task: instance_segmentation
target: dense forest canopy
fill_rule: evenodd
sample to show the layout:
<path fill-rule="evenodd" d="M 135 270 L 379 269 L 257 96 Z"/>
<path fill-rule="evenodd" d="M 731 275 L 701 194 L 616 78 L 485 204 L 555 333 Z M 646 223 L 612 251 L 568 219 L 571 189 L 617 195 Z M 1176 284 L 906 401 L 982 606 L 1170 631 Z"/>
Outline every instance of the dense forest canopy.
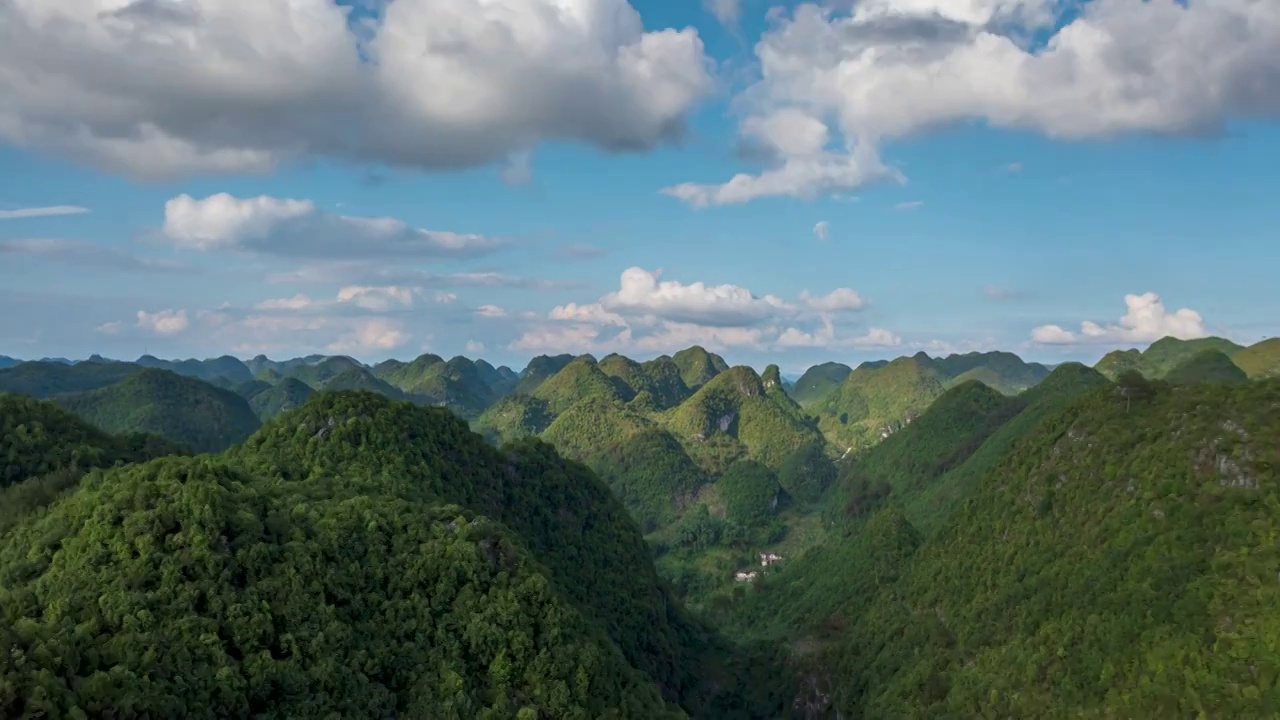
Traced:
<path fill-rule="evenodd" d="M 642 362 L 623 356 L 541 356 L 521 373 L 478 360 L 431 355 L 368 366 L 350 357 L 16 362 L 0 369 L 0 638 L 0 715 L 35 717 L 303 716 L 518 717 L 1096 717 L 1269 716 L 1279 711 L 1274 536 L 1280 515 L 1275 489 L 1280 388 L 1273 376 L 1274 341 L 1248 347 L 1209 337 L 1108 354 L 1094 369 L 1074 362 L 1050 368 L 1001 352 L 815 366 L 791 386 L 777 368 L 734 367 L 700 347 Z"/>

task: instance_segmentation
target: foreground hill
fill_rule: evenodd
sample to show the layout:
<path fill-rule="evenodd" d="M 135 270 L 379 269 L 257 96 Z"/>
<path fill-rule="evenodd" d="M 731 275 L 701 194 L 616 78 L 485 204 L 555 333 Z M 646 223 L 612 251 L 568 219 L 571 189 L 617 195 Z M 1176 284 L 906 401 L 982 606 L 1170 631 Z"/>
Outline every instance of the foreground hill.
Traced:
<path fill-rule="evenodd" d="M 91 474 L 62 502 L 23 518 L 0 542 L 0 637 L 14 662 L 0 664 L 0 714 L 7 716 L 251 716 L 274 717 L 682 717 L 681 704 L 699 717 L 774 716 L 782 708 L 749 709 L 735 685 L 752 682 L 754 669 L 730 664 L 717 640 L 682 616 L 661 587 L 638 529 L 598 478 L 537 440 L 494 449 L 444 409 L 419 407 L 366 393 L 324 393 L 269 423 L 244 444 L 221 456 L 164 460 Z"/>
<path fill-rule="evenodd" d="M 56 403 L 108 432 L 123 434 L 139 432 L 155 434 L 198 452 L 216 452 L 244 439 L 259 427 L 260 421 L 243 397 L 231 391 L 218 388 L 196 379 L 157 369 L 143 369 L 115 384 L 85 392 L 59 395 L 52 398 Z"/>
<path fill-rule="evenodd" d="M 1147 395 L 1126 398 L 1110 383 L 1085 392 L 1025 431 L 930 539 L 919 535 L 889 496 L 877 502 L 842 542 L 823 547 L 775 573 L 743 609 L 803 608 L 773 630 L 803 642 L 815 688 L 831 693 L 825 712 L 851 717 L 1187 717 L 1208 712 L 1221 717 L 1263 717 L 1275 714 L 1277 698 L 1273 681 L 1280 669 L 1274 649 L 1280 630 L 1274 611 L 1280 592 L 1274 576 L 1280 552 L 1268 539 L 1280 525 L 1277 484 L 1280 382 L 1249 385 L 1149 386 Z M 819 596 L 811 589 L 822 583 L 833 590 Z"/>

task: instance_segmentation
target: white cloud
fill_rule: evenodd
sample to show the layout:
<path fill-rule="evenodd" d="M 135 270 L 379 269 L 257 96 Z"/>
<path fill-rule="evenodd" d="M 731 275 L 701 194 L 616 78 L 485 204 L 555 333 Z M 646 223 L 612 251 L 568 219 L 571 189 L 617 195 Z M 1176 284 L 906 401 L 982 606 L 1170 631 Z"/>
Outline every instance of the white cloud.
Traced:
<path fill-rule="evenodd" d="M 631 267 L 621 275 L 619 291 L 604 296 L 598 303 L 571 303 L 553 308 L 543 321 L 526 326 L 509 348 L 526 351 L 586 352 L 635 350 L 668 352 L 697 343 L 709 348 L 826 347 L 877 346 L 901 343 L 900 338 L 877 328 L 864 335 L 836 338 L 832 317 L 864 308 L 865 300 L 853 289 L 841 288 L 821 296 L 803 292 L 798 303 L 787 303 L 772 295 L 760 297 L 737 285 L 708 286 L 702 283 L 659 282 L 659 273 Z M 808 340 L 799 339 L 804 330 L 792 325 L 783 331 L 783 325 L 811 323 L 820 320 L 826 328 L 809 333 Z"/>
<path fill-rule="evenodd" d="M 924 201 L 915 200 L 917 201 L 909 201 L 897 203 L 894 207 L 895 210 L 903 211 L 907 211 L 919 209 L 925 205 Z"/>
<path fill-rule="evenodd" d="M 271 273 L 266 276 L 266 282 L 273 284 L 361 285 L 399 285 L 429 288 L 451 288 L 466 287 L 556 290 L 574 287 L 577 283 L 516 276 L 495 272 L 471 272 L 439 273 L 383 262 L 340 260 L 311 261 L 292 271 Z"/>
<path fill-rule="evenodd" d="M 810 308 L 825 313 L 856 311 L 865 308 L 865 300 L 854 290 L 849 288 L 838 288 L 823 296 L 813 296 L 806 291 L 801 293 L 800 299 Z"/>
<path fill-rule="evenodd" d="M 395 307 L 411 307 L 416 297 L 422 294 L 422 288 L 391 286 L 346 286 L 339 289 L 332 300 L 316 299 L 302 293 L 290 297 L 265 300 L 254 305 L 252 309 L 262 311 L 300 311 L 311 312 L 331 310 L 337 307 L 347 306 L 375 312 L 384 312 Z"/>
<path fill-rule="evenodd" d="M 118 335 L 122 328 L 122 323 L 118 321 L 113 321 L 102 324 L 94 328 L 95 332 L 110 335 Z"/>
<path fill-rule="evenodd" d="M 79 206 L 67 206 L 52 206 L 9 209 L 0 209 L 0 220 L 34 218 L 73 215 L 89 213 L 90 209 Z"/>
<path fill-rule="evenodd" d="M 136 313 L 136 323 L 139 328 L 158 335 L 173 335 L 185 331 L 189 325 L 189 320 L 185 310 L 164 309 L 153 313 L 141 310 Z"/>
<path fill-rule="evenodd" d="M 351 22 L 348 9 L 329 0 L 262 2 L 258 0 L 11 0 L 0 5 L 0 137 L 14 145 L 58 152 L 111 170 L 154 179 L 184 174 L 268 171 L 281 162 L 307 155 L 427 169 L 452 169 L 503 160 L 544 140 L 578 141 L 613 151 L 643 150 L 680 136 L 687 113 L 712 90 L 709 62 L 695 29 L 646 31 L 639 15 L 625 0 L 402 0 L 378 4 L 378 21 Z"/>
<path fill-rule="evenodd" d="M 653 316 L 667 321 L 712 326 L 733 326 L 751 324 L 794 313 L 794 307 L 771 295 L 756 297 L 748 289 L 729 284 L 710 286 L 697 282 L 687 285 L 674 281 L 659 281 L 661 271 L 650 272 L 638 267 L 630 267 L 621 274 L 620 289 L 601 298 L 600 304 L 605 310 L 625 316 Z"/>
<path fill-rule="evenodd" d="M 442 304 L 451 304 L 457 301 L 457 294 L 446 292 L 438 292 L 435 296 L 435 302 Z"/>
<path fill-rule="evenodd" d="M 1011 174 L 1016 174 L 1022 172 L 1024 169 L 1024 162 L 1012 162 L 1005 165 L 1004 169 Z"/>
<path fill-rule="evenodd" d="M 813 234 L 820 240 L 827 240 L 829 236 L 830 226 L 829 221 L 820 221 L 813 227 Z"/>
<path fill-rule="evenodd" d="M 1093 0 L 1087 3 L 1031 0 L 843 0 L 848 13 L 808 3 L 772 14 L 773 25 L 755 46 L 761 78 L 737 99 L 745 115 L 740 134 L 768 144 L 776 154 L 773 165 L 757 175 L 739 174 L 721 184 L 683 183 L 663 191 L 696 206 L 743 202 L 758 197 L 783 195 L 803 197 L 901 177 L 880 162 L 878 150 L 883 143 L 958 122 L 979 121 L 1000 128 L 1027 129 L 1060 141 L 1105 138 L 1131 133 L 1190 134 L 1216 131 L 1230 118 L 1272 118 L 1280 116 L 1280 4 L 1270 0 Z M 769 142 L 778 117 L 790 118 L 792 144 Z M 1069 23 L 1058 19 L 1069 6 L 1080 11 Z"/>
<path fill-rule="evenodd" d="M 1020 293 L 1014 289 L 1002 286 L 993 285 L 989 285 L 983 288 L 982 293 L 986 298 L 993 300 L 1006 300 L 1018 297 Z"/>
<path fill-rule="evenodd" d="M 831 318 L 823 316 L 822 327 L 812 331 L 805 331 L 791 326 L 783 331 L 774 344 L 779 349 L 803 348 L 878 347 L 895 347 L 902 344 L 902 337 L 882 328 L 871 328 L 863 335 L 839 337 Z"/>
<path fill-rule="evenodd" d="M 478 317 L 494 319 L 507 317 L 507 312 L 504 308 L 490 304 L 485 304 L 477 308 L 475 313 Z"/>
<path fill-rule="evenodd" d="M 354 321 L 352 327 L 341 335 L 327 348 L 334 352 L 352 354 L 390 350 L 400 347 L 409 341 L 409 335 L 404 332 L 400 322 L 383 318 L 361 318 Z"/>
<path fill-rule="evenodd" d="M 486 348 L 485 343 L 473 340 L 468 340 L 465 345 L 465 352 L 472 354 L 476 354 L 483 353 Z"/>
<path fill-rule="evenodd" d="M 351 303 L 361 308 L 372 311 L 385 311 L 396 305 L 408 307 L 413 305 L 415 296 L 421 292 L 421 288 L 414 288 L 394 286 L 375 287 L 367 286 L 347 286 L 339 289 L 336 300 L 340 303 Z"/>
<path fill-rule="evenodd" d="M 466 257 L 490 252 L 503 244 L 500 240 L 479 235 L 418 229 L 392 218 L 382 217 L 369 218 L 341 215 L 324 211 L 309 200 L 282 199 L 266 196 L 240 199 L 224 192 L 198 200 L 185 194 L 170 199 L 165 206 L 164 234 L 175 246 L 203 250 L 237 249 L 278 255 L 323 258 L 410 257 Z"/>
<path fill-rule="evenodd" d="M 1141 295 L 1131 294 L 1125 296 L 1127 312 L 1116 324 L 1100 325 L 1091 321 L 1082 322 L 1079 332 L 1073 332 L 1056 325 L 1043 325 L 1033 329 L 1031 337 L 1034 342 L 1042 344 L 1111 344 L 1152 342 L 1167 336 L 1183 339 L 1201 338 L 1208 335 L 1201 316 L 1191 309 L 1183 308 L 1171 313 L 1167 311 L 1159 295 L 1149 292 Z"/>

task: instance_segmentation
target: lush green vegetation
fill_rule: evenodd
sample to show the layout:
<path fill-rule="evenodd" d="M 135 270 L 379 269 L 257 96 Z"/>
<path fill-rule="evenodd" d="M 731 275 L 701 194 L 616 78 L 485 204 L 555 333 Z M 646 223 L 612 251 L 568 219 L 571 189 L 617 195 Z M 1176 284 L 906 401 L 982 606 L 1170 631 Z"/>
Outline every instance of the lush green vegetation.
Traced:
<path fill-rule="evenodd" d="M 54 396 L 55 402 L 106 431 L 119 434 L 151 433 L 198 452 L 216 452 L 244 439 L 259 427 L 260 421 L 245 399 L 234 392 L 164 370 L 144 369 L 113 385 L 86 392 Z"/>
<path fill-rule="evenodd" d="M 875 444 L 907 424 L 943 392 L 944 377 L 928 356 L 920 353 L 912 357 L 901 358 L 880 366 L 865 364 L 854 370 L 834 393 L 819 407 L 820 427 L 827 438 L 842 453 L 851 450 L 855 452 Z"/>
<path fill-rule="evenodd" d="M 487 409 L 472 425 L 473 429 L 495 445 L 525 437 L 538 435 L 547 429 L 554 419 L 554 415 L 550 411 L 546 401 L 526 395 L 514 394 L 500 399 Z"/>
<path fill-rule="evenodd" d="M 140 371 L 141 367 L 131 363 L 108 361 L 88 361 L 72 364 L 50 361 L 35 361 L 22 363 L 0 371 L 0 391 L 27 395 L 39 398 L 45 398 L 56 394 L 82 392 L 99 388 L 116 383 Z"/>
<path fill-rule="evenodd" d="M 1232 357 L 1233 362 L 1243 370 L 1250 379 L 1261 379 L 1275 377 L 1280 377 L 1280 338 L 1269 338 L 1237 352 Z"/>
<path fill-rule="evenodd" d="M 588 465 L 602 478 L 645 530 L 653 530 L 674 520 L 683 509 L 692 503 L 695 494 L 707 477 L 669 432 L 650 420 L 618 402 L 603 398 L 593 398 L 577 403 L 551 423 L 542 437 L 557 448 L 561 454 Z"/>
<path fill-rule="evenodd" d="M 1168 340 L 1100 362 L 1116 382 L 1077 362 L 1046 369 L 1005 352 L 910 358 L 808 372 L 811 417 L 775 366 L 730 368 L 700 347 L 641 364 L 619 355 L 538 357 L 522 375 L 479 361 L 430 355 L 368 367 L 348 358 L 252 359 L 238 373 L 227 360 L 126 362 L 26 363 L 0 372 L 0 380 L 52 399 L 0 395 L 0 641 L 13 650 L 0 665 L 0 715 L 80 717 L 202 716 L 659 717 L 1267 717 L 1280 712 L 1275 532 L 1280 380 L 1267 381 L 1275 343 L 1243 349 L 1212 337 L 1203 341 Z M 151 435 L 112 435 L 105 430 L 153 428 L 195 449 L 219 450 L 259 425 L 267 424 L 222 454 L 183 458 L 176 445 Z"/>
<path fill-rule="evenodd" d="M 162 360 L 150 355 L 143 355 L 135 361 L 137 365 L 148 368 L 168 370 L 177 374 L 192 377 L 216 384 L 221 381 L 231 388 L 254 379 L 254 375 L 247 365 L 237 358 L 226 356 L 204 360 L 189 359 L 185 360 Z"/>
<path fill-rule="evenodd" d="M 774 468 L 789 454 L 820 439 L 816 427 L 800 415 L 798 408 L 779 387 L 770 388 L 776 392 L 767 393 L 761 379 L 750 367 L 741 366 L 719 373 L 665 419 L 667 424 L 696 460 L 712 473 L 719 474 L 732 462 L 742 457 L 758 460 Z"/>
<path fill-rule="evenodd" d="M 1224 338 L 1212 337 L 1188 340 L 1167 337 L 1153 343 L 1143 351 L 1133 349 L 1108 353 L 1094 366 L 1101 374 L 1114 381 L 1126 370 L 1135 370 L 1150 379 L 1163 379 L 1178 366 L 1199 353 L 1211 350 L 1220 352 L 1231 358 L 1244 348 Z"/>
<path fill-rule="evenodd" d="M 1164 380 L 1173 384 L 1224 383 L 1245 383 L 1249 381 L 1248 375 L 1225 354 L 1217 350 L 1204 350 L 1193 355 L 1176 366 L 1165 375 Z"/>
<path fill-rule="evenodd" d="M 595 360 L 588 355 L 574 359 L 558 372 L 539 384 L 532 396 L 545 400 L 552 414 L 562 413 L 579 401 L 600 399 L 624 401 L 630 400 L 635 394 L 623 381 L 602 372 Z"/>
<path fill-rule="evenodd" d="M 842 363 L 833 362 L 810 366 L 796 382 L 791 392 L 792 397 L 803 407 L 807 408 L 821 404 L 843 383 L 852 372 L 852 368 Z"/>
<path fill-rule="evenodd" d="M 709 352 L 700 346 L 693 346 L 676 353 L 670 359 L 680 372 L 682 382 L 691 390 L 696 390 L 708 382 L 717 375 L 729 369 L 728 365 L 719 355 Z M 659 359 L 664 360 L 665 356 Z"/>

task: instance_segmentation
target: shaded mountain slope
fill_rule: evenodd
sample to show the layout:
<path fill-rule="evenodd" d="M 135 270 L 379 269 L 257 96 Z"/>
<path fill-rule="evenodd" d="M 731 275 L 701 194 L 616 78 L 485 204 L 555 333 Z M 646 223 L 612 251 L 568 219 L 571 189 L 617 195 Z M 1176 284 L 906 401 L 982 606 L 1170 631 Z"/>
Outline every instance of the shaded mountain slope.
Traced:
<path fill-rule="evenodd" d="M 86 392 L 54 396 L 53 401 L 106 431 L 119 434 L 139 432 L 152 433 L 197 452 L 216 452 L 244 439 L 259 427 L 260 421 L 246 401 L 234 392 L 164 370 L 144 369 L 113 385 Z"/>
<path fill-rule="evenodd" d="M 899 358 L 884 365 L 865 363 L 854 370 L 836 391 L 816 409 L 819 413 L 819 426 L 828 440 L 842 452 L 858 452 L 886 438 L 909 423 L 942 394 L 945 378 L 927 355 L 919 352 L 916 356 Z"/>
<path fill-rule="evenodd" d="M 1170 383 L 1180 385 L 1202 383 L 1244 383 L 1249 381 L 1249 376 L 1225 354 L 1217 350 L 1205 350 L 1195 354 L 1178 364 L 1165 375 L 1164 380 Z"/>
<path fill-rule="evenodd" d="M 73 364 L 51 361 L 35 361 L 22 363 L 0 371 L 0 392 L 10 392 L 28 395 L 39 398 L 46 398 L 55 394 L 79 392 L 100 388 L 117 382 L 143 369 L 135 364 L 112 361 L 88 362 Z"/>
<path fill-rule="evenodd" d="M 820 404 L 844 382 L 853 370 L 847 365 L 836 362 L 829 362 L 812 366 L 806 370 L 796 382 L 791 392 L 792 397 L 803 407 L 808 407 Z"/>

